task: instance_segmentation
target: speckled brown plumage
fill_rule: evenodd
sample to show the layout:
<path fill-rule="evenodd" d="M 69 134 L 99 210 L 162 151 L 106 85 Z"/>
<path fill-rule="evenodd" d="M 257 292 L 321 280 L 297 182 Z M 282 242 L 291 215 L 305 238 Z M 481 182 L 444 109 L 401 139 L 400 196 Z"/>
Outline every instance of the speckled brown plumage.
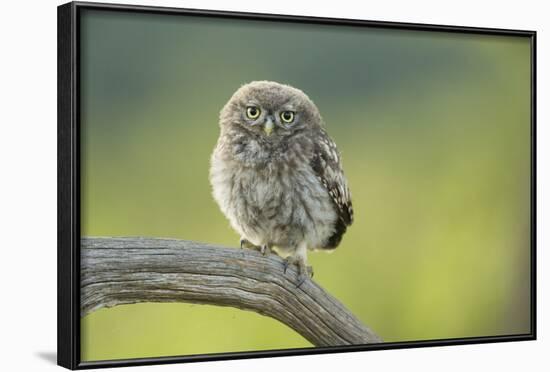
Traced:
<path fill-rule="evenodd" d="M 307 265 L 307 250 L 337 248 L 347 228 L 353 221 L 353 212 L 348 184 L 342 169 L 341 157 L 335 144 L 324 129 L 321 116 L 316 106 L 301 90 L 274 82 L 258 81 L 244 85 L 235 92 L 220 113 L 220 136 L 211 158 L 210 178 L 214 198 L 234 229 L 241 235 L 241 243 L 246 246 L 257 247 L 265 254 L 272 249 L 286 257 L 287 264 L 294 263 L 298 265 L 301 284 L 311 270 Z"/>

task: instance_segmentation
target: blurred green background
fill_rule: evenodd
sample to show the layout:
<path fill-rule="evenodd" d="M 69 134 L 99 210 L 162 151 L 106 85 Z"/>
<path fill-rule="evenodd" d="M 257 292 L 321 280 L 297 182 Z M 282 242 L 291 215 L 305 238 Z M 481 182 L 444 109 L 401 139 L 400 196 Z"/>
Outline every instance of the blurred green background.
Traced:
<path fill-rule="evenodd" d="M 315 269 L 315 279 L 386 341 L 402 341 L 529 333 L 530 284 L 530 46 L 528 38 L 283 23 L 85 10 L 81 19 L 81 52 L 82 234 L 86 236 L 145 236 L 187 239 L 237 247 L 239 236 L 233 232 L 211 197 L 208 179 L 209 157 L 218 136 L 218 112 L 238 86 L 253 80 L 275 80 L 304 90 L 318 105 L 329 132 L 340 148 L 352 192 L 356 219 L 334 254 L 310 253 L 308 258 Z M 282 324 L 255 313 L 228 308 L 183 304 L 138 304 L 100 310 L 82 319 L 82 360 L 93 360 L 311 347 L 307 341 Z"/>

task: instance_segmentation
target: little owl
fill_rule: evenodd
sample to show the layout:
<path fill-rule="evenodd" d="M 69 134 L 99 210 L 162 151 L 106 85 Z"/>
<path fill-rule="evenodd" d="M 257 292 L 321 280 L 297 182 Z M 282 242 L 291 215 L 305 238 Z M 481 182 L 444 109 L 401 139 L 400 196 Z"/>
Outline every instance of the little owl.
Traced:
<path fill-rule="evenodd" d="M 346 229 L 353 222 L 353 213 L 349 189 L 342 169 L 341 158 L 336 146 L 323 127 L 323 121 L 317 108 L 304 92 L 290 86 L 268 81 L 255 81 L 243 86 L 235 92 L 220 113 L 220 136 L 211 158 L 210 178 L 214 198 L 232 226 L 241 236 L 241 247 L 257 248 L 265 255 L 273 249 L 285 258 L 285 272 L 289 264 L 297 264 L 299 287 L 312 272 L 312 267 L 307 266 L 307 249 L 332 250 L 338 246 Z"/>

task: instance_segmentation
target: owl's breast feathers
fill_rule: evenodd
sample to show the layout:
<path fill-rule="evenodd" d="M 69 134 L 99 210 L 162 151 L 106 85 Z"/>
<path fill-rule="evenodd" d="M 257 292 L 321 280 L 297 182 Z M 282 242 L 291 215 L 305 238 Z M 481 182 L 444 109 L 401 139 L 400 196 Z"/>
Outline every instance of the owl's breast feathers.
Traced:
<path fill-rule="evenodd" d="M 310 162 L 312 168 L 319 180 L 327 191 L 335 207 L 338 217 L 335 223 L 333 235 L 328 238 L 325 245 L 320 248 L 329 249 L 333 249 L 337 247 L 341 241 L 343 235 L 347 229 L 353 222 L 353 211 L 350 192 L 343 171 L 339 154 L 336 145 L 323 129 L 321 130 L 319 138 L 314 147 L 314 153 Z"/>

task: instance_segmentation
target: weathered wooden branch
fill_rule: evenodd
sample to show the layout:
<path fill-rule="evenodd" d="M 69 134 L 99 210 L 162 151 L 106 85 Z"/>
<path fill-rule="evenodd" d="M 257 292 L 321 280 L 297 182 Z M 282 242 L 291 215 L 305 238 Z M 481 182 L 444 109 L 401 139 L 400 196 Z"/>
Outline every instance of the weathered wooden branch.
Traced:
<path fill-rule="evenodd" d="M 374 343 L 381 342 L 380 338 L 360 321 L 337 300 L 312 281 L 308 279 L 297 289 L 297 271 L 291 266 L 284 274 L 282 259 L 273 254 L 266 257 L 253 250 L 226 248 L 188 241 L 168 239 L 134 238 L 82 238 L 81 253 L 81 316 L 104 307 L 145 302 L 183 302 L 235 307 L 240 309 L 251 310 L 278 320 L 293 329 L 316 346 L 329 346 Z"/>

